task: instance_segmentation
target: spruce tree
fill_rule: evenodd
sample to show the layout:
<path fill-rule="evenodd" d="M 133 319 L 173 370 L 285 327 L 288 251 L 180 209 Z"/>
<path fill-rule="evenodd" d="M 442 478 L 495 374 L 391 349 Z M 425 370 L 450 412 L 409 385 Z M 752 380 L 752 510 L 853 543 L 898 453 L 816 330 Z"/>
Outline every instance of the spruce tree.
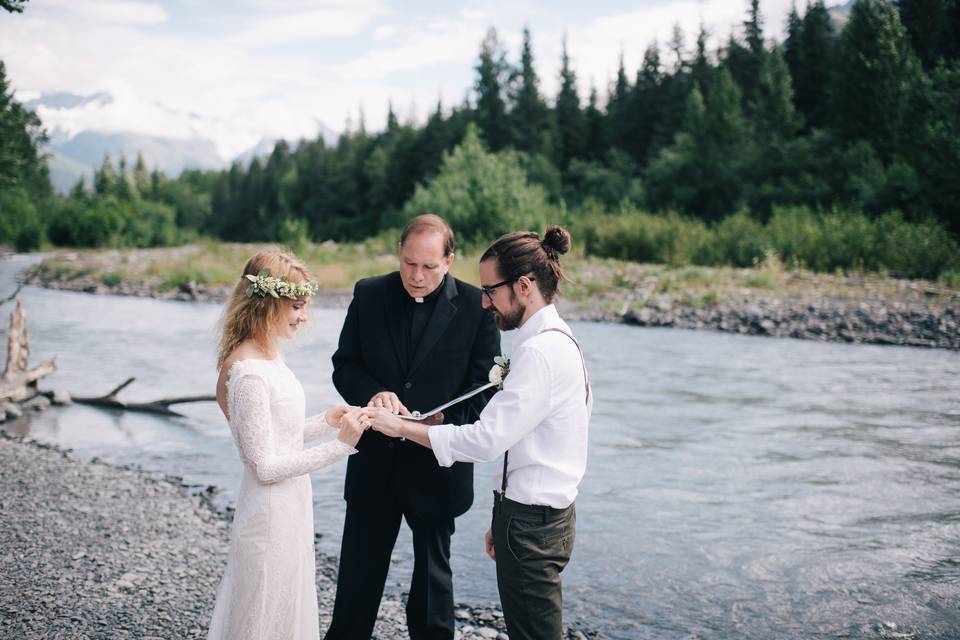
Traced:
<path fill-rule="evenodd" d="M 502 89 L 502 80 L 505 65 L 502 51 L 495 28 L 490 28 L 481 45 L 480 57 L 476 67 L 477 77 L 475 88 L 477 96 L 476 113 L 476 121 L 481 130 L 487 146 L 495 152 L 508 144 L 508 131 L 506 117 L 506 109 Z"/>
<path fill-rule="evenodd" d="M 861 140 L 871 143 L 884 159 L 892 158 L 903 139 L 906 108 L 913 83 L 922 73 L 904 28 L 895 9 L 883 0 L 857 0 L 853 6 L 850 19 L 841 35 L 838 51 L 838 74 L 833 88 L 835 99 L 833 114 L 836 129 L 849 141 Z"/>
<path fill-rule="evenodd" d="M 516 149 L 532 153 L 545 153 L 548 137 L 548 108 L 540 93 L 538 77 L 534 68 L 531 38 L 529 28 L 524 28 L 520 68 L 513 78 L 511 96 L 512 107 L 509 117 L 511 129 L 510 136 Z"/>
<path fill-rule="evenodd" d="M 561 169 L 566 169 L 572 159 L 583 155 L 586 135 L 586 125 L 580 103 L 575 72 L 571 66 L 565 37 L 564 36 L 560 76 L 561 84 L 556 101 L 555 110 L 555 117 L 557 125 L 558 149 L 558 163 Z"/>
<path fill-rule="evenodd" d="M 598 105 L 598 97 L 596 88 L 592 85 L 587 107 L 584 114 L 586 134 L 584 157 L 590 160 L 599 160 L 604 156 L 607 148 L 606 131 L 606 124 L 603 114 Z"/>
<path fill-rule="evenodd" d="M 804 16 L 798 44 L 795 55 L 799 64 L 796 69 L 792 69 L 795 88 L 795 102 L 798 109 L 803 115 L 808 128 L 820 128 L 828 123 L 831 106 L 830 88 L 835 66 L 836 37 L 831 17 L 822 0 L 816 0 L 807 10 Z"/>
<path fill-rule="evenodd" d="M 796 78 L 800 69 L 802 64 L 801 55 L 802 20 L 797 12 L 795 2 L 792 6 L 787 19 L 786 36 L 783 45 L 783 51 L 784 59 L 789 69 L 792 78 Z"/>
<path fill-rule="evenodd" d="M 960 37 L 960 33 L 955 32 L 951 34 L 943 29 L 947 18 L 947 7 L 944 0 L 896 0 L 900 18 L 909 35 L 912 46 L 921 62 L 926 69 L 931 69 L 943 55 L 943 40 L 947 38 L 955 39 Z"/>

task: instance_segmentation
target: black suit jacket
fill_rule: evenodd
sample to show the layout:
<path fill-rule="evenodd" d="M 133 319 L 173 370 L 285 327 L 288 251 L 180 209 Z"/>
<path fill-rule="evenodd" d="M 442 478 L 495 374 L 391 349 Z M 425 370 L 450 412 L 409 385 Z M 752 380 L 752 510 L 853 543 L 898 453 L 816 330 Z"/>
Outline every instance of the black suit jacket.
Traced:
<path fill-rule="evenodd" d="M 500 354 L 500 336 L 491 314 L 482 309 L 479 289 L 446 274 L 436 305 L 411 360 L 408 356 L 404 309 L 408 296 L 402 286 L 399 271 L 358 281 L 333 358 L 333 383 L 348 404 L 363 406 L 379 391 L 393 391 L 410 411 L 426 411 L 486 382 L 494 357 Z M 473 465 L 459 462 L 446 469 L 439 466 L 432 451 L 409 441 L 399 441 L 368 429 L 357 444 L 358 453 L 349 457 L 344 497 L 374 507 L 387 501 L 407 507 L 423 517 L 450 518 L 466 512 L 473 500 Z M 445 411 L 445 423 L 464 424 L 474 422 L 493 392 L 488 392 Z"/>

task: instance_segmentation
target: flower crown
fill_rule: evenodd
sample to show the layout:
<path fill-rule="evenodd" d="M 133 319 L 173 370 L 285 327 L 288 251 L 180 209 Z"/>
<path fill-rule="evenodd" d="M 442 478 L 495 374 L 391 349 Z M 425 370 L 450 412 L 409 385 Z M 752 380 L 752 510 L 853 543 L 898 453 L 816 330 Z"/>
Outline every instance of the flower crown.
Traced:
<path fill-rule="evenodd" d="M 312 281 L 300 283 L 294 283 L 283 277 L 271 277 L 269 270 L 263 269 L 256 275 L 248 274 L 244 277 L 251 282 L 246 288 L 245 293 L 248 298 L 255 294 L 261 297 L 271 296 L 275 298 L 285 297 L 291 299 L 297 299 L 311 296 L 315 294 L 319 287 L 317 283 Z"/>

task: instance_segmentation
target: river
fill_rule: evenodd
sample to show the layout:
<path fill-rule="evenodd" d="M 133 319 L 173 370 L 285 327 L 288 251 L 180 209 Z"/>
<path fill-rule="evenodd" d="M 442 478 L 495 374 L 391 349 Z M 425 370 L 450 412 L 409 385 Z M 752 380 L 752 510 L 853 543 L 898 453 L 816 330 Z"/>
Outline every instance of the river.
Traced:
<path fill-rule="evenodd" d="M 578 527 L 574 557 L 563 575 L 566 618 L 611 639 L 752 638 L 958 638 L 960 628 L 960 353 L 940 350 L 856 345 L 572 322 L 585 350 L 595 395 L 588 467 L 577 503 Z M 214 344 L 221 306 L 54 291 L 28 287 L 19 294 L 28 316 L 32 364 L 56 355 L 59 371 L 43 384 L 79 395 L 102 395 L 131 375 L 137 379 L 121 396 L 134 401 L 212 392 L 216 378 Z M 149 471 L 182 476 L 186 482 L 222 486 L 221 504 L 234 498 L 241 472 L 226 423 L 213 402 L 179 406 L 186 418 L 171 419 L 71 405 L 31 416 L 18 432 L 71 449 L 73 457 L 139 465 Z M 476 504 L 458 521 L 452 552 L 457 601 L 479 604 L 497 601 L 493 564 L 483 553 L 482 536 L 489 521 L 492 463 L 476 466 Z M 288 347 L 285 358 L 305 386 L 309 414 L 339 401 L 330 381 L 332 355 L 345 310 L 315 308 L 308 331 Z M 343 518 L 343 464 L 313 474 L 318 547 L 336 555 Z M 403 527 L 388 581 L 388 591 L 405 591 L 412 568 L 412 541 Z M 16 256 L 0 260 L 0 298 L 14 288 L 14 275 L 37 256 Z M 11 304 L 2 307 L 4 331 Z"/>

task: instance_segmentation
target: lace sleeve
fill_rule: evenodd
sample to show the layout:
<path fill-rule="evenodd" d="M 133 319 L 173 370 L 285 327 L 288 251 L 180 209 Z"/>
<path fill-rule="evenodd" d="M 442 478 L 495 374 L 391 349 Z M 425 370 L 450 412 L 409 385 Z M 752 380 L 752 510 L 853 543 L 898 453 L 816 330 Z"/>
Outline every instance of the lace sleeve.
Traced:
<path fill-rule="evenodd" d="M 266 381 L 258 375 L 249 373 L 241 375 L 229 385 L 228 392 L 229 423 L 243 461 L 251 467 L 260 482 L 267 484 L 306 474 L 328 465 L 356 451 L 353 447 L 336 440 L 295 453 L 277 454 L 271 421 L 269 391 Z"/>
<path fill-rule="evenodd" d="M 304 442 L 317 439 L 338 430 L 326 423 L 326 412 L 306 418 L 304 425 Z"/>

